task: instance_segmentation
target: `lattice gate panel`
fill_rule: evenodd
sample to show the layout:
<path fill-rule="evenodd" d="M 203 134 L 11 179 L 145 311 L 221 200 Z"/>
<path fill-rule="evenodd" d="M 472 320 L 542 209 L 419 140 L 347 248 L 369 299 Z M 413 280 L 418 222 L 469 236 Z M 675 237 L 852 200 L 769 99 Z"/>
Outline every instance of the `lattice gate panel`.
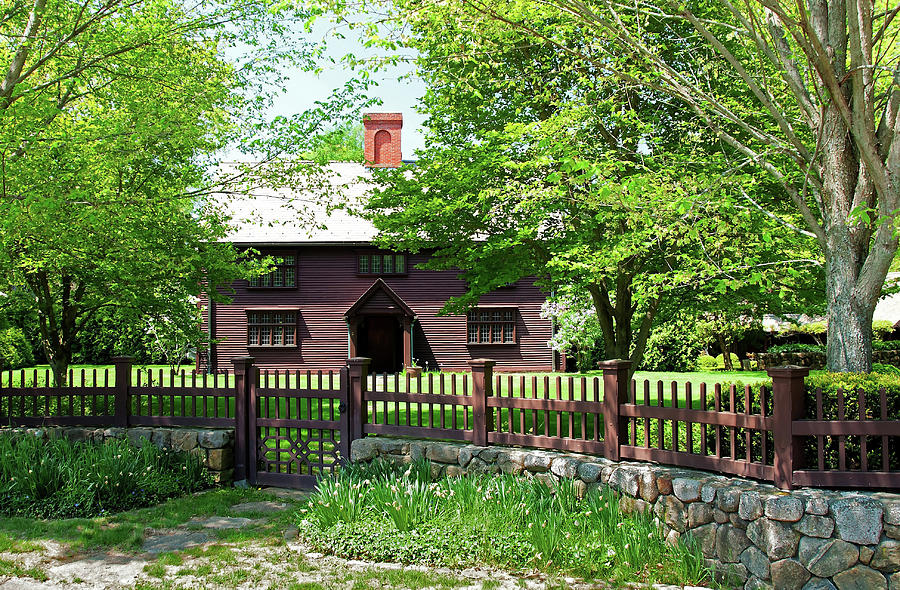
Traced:
<path fill-rule="evenodd" d="M 251 467 L 251 481 L 255 484 L 300 488 L 311 488 L 321 476 L 333 473 L 349 454 L 349 421 L 345 411 L 347 403 L 347 372 L 345 368 L 339 373 L 261 372 L 255 391 L 251 393 L 250 410 L 253 461 Z"/>

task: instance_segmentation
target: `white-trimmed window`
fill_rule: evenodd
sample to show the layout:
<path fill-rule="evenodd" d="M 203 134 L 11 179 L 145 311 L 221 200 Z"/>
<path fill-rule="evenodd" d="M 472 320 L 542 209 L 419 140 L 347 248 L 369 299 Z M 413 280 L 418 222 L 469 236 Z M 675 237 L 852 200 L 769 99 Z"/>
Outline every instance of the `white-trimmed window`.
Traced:
<path fill-rule="evenodd" d="M 512 307 L 494 308 L 484 306 L 469 310 L 467 317 L 467 344 L 516 344 L 516 330 L 517 308 Z"/>
<path fill-rule="evenodd" d="M 295 346 L 297 342 L 297 311 L 268 310 L 247 311 L 248 327 L 248 346 Z"/>

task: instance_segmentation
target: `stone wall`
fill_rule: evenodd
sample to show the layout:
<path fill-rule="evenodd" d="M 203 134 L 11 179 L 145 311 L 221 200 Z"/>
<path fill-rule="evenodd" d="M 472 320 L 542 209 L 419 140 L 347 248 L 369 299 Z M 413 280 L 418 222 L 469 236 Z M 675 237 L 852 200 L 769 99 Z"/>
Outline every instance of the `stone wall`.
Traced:
<path fill-rule="evenodd" d="M 614 462 L 586 455 L 515 448 L 473 446 L 468 444 L 369 437 L 352 442 L 351 461 L 370 461 L 378 457 L 402 464 L 421 458 L 432 460 L 434 476 L 458 476 L 470 473 L 511 473 L 552 483 L 561 478 L 573 478 L 582 493 L 595 486 L 608 485 L 621 493 L 620 505 L 625 512 L 653 511 L 668 541 L 675 542 L 684 534 L 690 534 L 698 541 L 711 566 L 721 574 L 738 578 L 745 589 L 848 590 L 900 590 L 900 494 L 851 492 L 809 489 L 787 492 L 754 481 L 647 463 Z"/>
<path fill-rule="evenodd" d="M 826 365 L 826 354 L 817 352 L 787 352 L 783 353 L 748 353 L 748 357 L 758 363 L 758 371 L 788 365 L 807 367 L 811 369 L 823 369 Z M 873 363 L 879 363 L 900 366 L 900 350 L 874 350 L 873 355 Z"/>
<path fill-rule="evenodd" d="M 25 433 L 37 436 L 54 437 L 64 437 L 74 441 L 104 441 L 108 439 L 126 439 L 139 446 L 147 441 L 161 448 L 169 448 L 185 451 L 199 456 L 212 475 L 216 483 L 229 483 L 233 480 L 234 454 L 234 429 L 174 428 L 151 427 L 111 428 L 79 427 L 41 427 L 39 428 L 0 428 L 0 435 L 8 435 Z"/>

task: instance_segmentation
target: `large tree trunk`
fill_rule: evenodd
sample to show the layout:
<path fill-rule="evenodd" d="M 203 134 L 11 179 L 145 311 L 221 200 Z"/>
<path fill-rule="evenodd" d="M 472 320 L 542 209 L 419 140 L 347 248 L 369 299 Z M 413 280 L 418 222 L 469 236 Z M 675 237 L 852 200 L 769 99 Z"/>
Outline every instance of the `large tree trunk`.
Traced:
<path fill-rule="evenodd" d="M 880 290 L 858 289 L 860 273 L 866 257 L 868 244 L 862 245 L 854 238 L 852 229 L 844 227 L 831 227 L 829 234 L 830 241 L 826 257 L 826 294 L 828 303 L 827 314 L 827 367 L 830 372 L 870 372 L 872 364 L 872 318 Z"/>
<path fill-rule="evenodd" d="M 588 287 L 601 328 L 604 337 L 605 355 L 607 359 L 629 359 L 632 363 L 628 377 L 633 375 L 642 361 L 653 322 L 660 302 L 659 298 L 653 300 L 642 315 L 640 325 L 635 333 L 633 323 L 636 308 L 632 305 L 631 280 L 630 275 L 620 275 L 617 279 L 617 294 L 615 302 L 610 301 L 607 290 L 601 285 L 592 285 Z"/>
<path fill-rule="evenodd" d="M 723 355 L 724 366 L 724 370 L 733 371 L 734 367 L 731 358 L 731 349 L 730 344 L 722 334 L 718 333 L 716 336 L 720 349 Z"/>

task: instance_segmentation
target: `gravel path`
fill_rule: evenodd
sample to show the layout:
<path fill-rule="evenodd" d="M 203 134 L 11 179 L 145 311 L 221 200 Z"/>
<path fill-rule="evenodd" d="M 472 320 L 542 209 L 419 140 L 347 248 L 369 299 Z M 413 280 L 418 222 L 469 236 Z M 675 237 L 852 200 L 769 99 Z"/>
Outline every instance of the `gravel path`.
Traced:
<path fill-rule="evenodd" d="M 472 568 L 460 570 L 346 560 L 313 552 L 296 538 L 296 529 L 290 528 L 273 537 L 260 540 L 230 542 L 217 536 L 218 531 L 233 532 L 266 521 L 238 516 L 193 519 L 174 529 L 147 530 L 142 552 L 132 553 L 107 551 L 73 554 L 65 544 L 44 541 L 39 550 L 16 553 L 0 553 L 0 559 L 14 562 L 22 568 L 19 573 L 0 570 L 0 590 L 49 589 L 71 588 L 80 590 L 131 589 L 139 590 L 236 588 L 251 590 L 348 590 L 401 588 L 416 590 L 430 589 L 549 590 L 623 587 L 599 584 L 588 585 L 569 578 L 549 577 L 543 574 L 517 575 L 488 568 Z M 303 497 L 285 491 L 277 502 L 256 502 L 231 506 L 232 513 L 279 513 Z M 653 586 L 659 590 L 683 590 L 674 586 Z M 31 577 L 20 575 L 26 570 Z"/>

